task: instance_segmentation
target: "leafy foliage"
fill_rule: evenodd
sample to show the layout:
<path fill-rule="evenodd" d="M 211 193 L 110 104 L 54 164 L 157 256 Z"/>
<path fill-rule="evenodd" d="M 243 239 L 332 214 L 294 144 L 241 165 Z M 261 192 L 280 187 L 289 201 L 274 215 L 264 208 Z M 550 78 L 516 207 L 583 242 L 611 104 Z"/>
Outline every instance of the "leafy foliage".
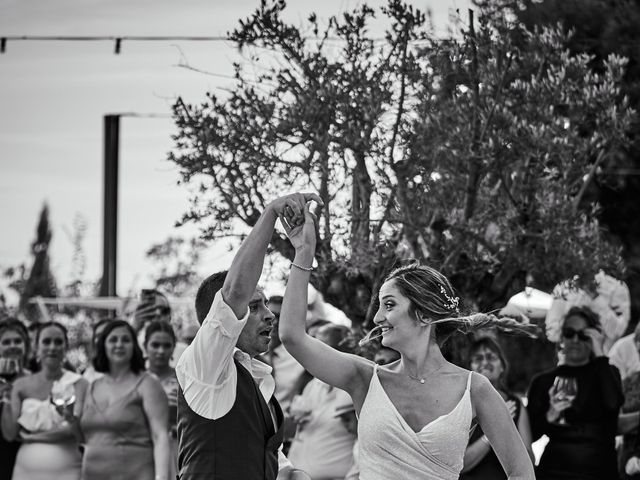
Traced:
<path fill-rule="evenodd" d="M 189 294 L 193 294 L 198 285 L 199 280 L 196 267 L 198 264 L 205 245 L 204 241 L 197 239 L 187 239 L 180 237 L 169 237 L 164 242 L 151 246 L 146 253 L 147 258 L 153 261 L 156 266 L 156 271 L 153 276 L 156 282 L 155 288 L 170 295 L 179 297 Z"/>
<path fill-rule="evenodd" d="M 476 0 L 480 7 L 488 11 L 506 12 L 528 27 L 561 23 L 564 29 L 572 32 L 566 47 L 574 54 L 586 53 L 591 57 L 590 65 L 596 71 L 601 72 L 604 59 L 613 53 L 629 59 L 619 86 L 623 94 L 629 97 L 629 104 L 637 110 L 640 105 L 640 30 L 640 3 L 634 0 L 524 0 L 517 2 L 506 0 Z M 630 132 L 631 142 L 620 154 L 606 158 L 595 172 L 590 195 L 602 206 L 598 218 L 610 231 L 618 237 L 624 247 L 623 254 L 627 268 L 625 279 L 631 290 L 633 319 L 640 310 L 640 223 L 629 220 L 640 216 L 640 204 L 637 200 L 640 194 L 640 178 L 638 171 L 640 164 L 640 125 L 636 116 L 635 123 Z M 632 321 L 628 327 L 632 330 L 636 323 Z"/>
<path fill-rule="evenodd" d="M 37 306 L 29 303 L 29 300 L 37 296 L 48 297 L 55 297 L 57 290 L 56 283 L 50 268 L 48 249 L 52 237 L 52 233 L 49 222 L 49 212 L 48 207 L 45 203 L 41 211 L 36 231 L 36 238 L 31 246 L 31 250 L 34 260 L 29 275 L 20 292 L 20 309 L 29 321 L 39 321 L 40 315 Z"/>
<path fill-rule="evenodd" d="M 627 61 L 613 54 L 595 70 L 589 55 L 572 55 L 565 47 L 572 37 L 559 26 L 529 30 L 498 15 L 484 14 L 457 38 L 439 42 L 430 36 L 424 13 L 395 0 L 377 12 L 365 5 L 323 24 L 312 14 L 301 29 L 282 21 L 283 1 L 266 1 L 231 34 L 249 62 L 236 65 L 236 84 L 225 99 L 210 94 L 201 105 L 185 105 L 180 99 L 173 108 L 176 123 L 175 148 L 168 157 L 180 167 L 183 182 L 199 185 L 190 210 L 181 221 L 199 222 L 207 239 L 230 233 L 237 219 L 252 227 L 268 201 L 280 193 L 303 189 L 317 190 L 327 205 L 320 220 L 317 272 L 312 280 L 326 300 L 343 309 L 357 324 L 364 320 L 371 296 L 390 267 L 408 257 L 424 260 L 452 277 L 462 296 L 483 310 L 491 308 L 522 287 L 528 275 L 542 289 L 577 274 L 590 279 L 600 267 L 615 275 L 622 267 L 618 246 L 603 232 L 596 215 L 599 206 L 589 198 L 589 186 L 598 167 L 625 147 L 634 113 L 618 88 Z M 383 40 L 371 38 L 368 25 L 379 14 L 389 24 Z M 273 248 L 289 259 L 293 253 L 281 234 L 274 234 Z"/>

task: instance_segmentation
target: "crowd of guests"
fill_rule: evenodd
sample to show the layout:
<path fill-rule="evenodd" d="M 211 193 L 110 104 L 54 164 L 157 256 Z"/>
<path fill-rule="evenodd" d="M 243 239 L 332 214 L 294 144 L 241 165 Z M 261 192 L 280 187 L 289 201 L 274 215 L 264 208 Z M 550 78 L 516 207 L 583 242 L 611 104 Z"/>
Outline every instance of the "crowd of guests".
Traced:
<path fill-rule="evenodd" d="M 170 306 L 162 294 L 147 295 L 133 320 L 105 319 L 93 325 L 93 362 L 82 372 L 74 372 L 64 358 L 69 344 L 64 325 L 54 322 L 40 323 L 32 336 L 24 323 L 12 317 L 0 321 L 0 382 L 2 433 L 0 440 L 0 479 L 136 479 L 163 480 L 176 478 L 176 432 L 178 385 L 173 367 L 186 342 L 179 342 L 170 320 Z M 640 478 L 640 354 L 640 329 L 618 341 L 605 356 L 598 317 L 587 308 L 571 308 L 564 319 L 557 367 L 534 377 L 524 398 L 511 391 L 506 381 L 509 363 L 497 339 L 490 334 L 474 340 L 468 351 L 469 369 L 484 376 L 501 396 L 533 461 L 531 444 L 545 434 L 549 440 L 535 470 L 538 479 L 591 479 Z M 269 350 L 260 358 L 273 367 L 275 394 L 286 416 L 284 451 L 295 467 L 303 470 L 314 480 L 358 480 L 357 418 L 349 394 L 313 378 L 282 346 L 277 327 L 283 297 L 270 297 L 268 305 L 275 318 Z M 336 350 L 365 355 L 381 366 L 398 360 L 398 352 L 381 346 L 359 349 L 353 330 L 310 315 L 306 327 L 310 334 Z M 461 479 L 497 479 L 506 477 L 486 435 L 479 426 L 473 429 L 465 453 Z"/>
<path fill-rule="evenodd" d="M 23 322 L 13 318 L 0 320 L 0 373 L 3 377 L 1 415 L 2 427 L 0 479 L 28 480 L 69 479 L 132 479 L 163 480 L 176 478 L 176 430 L 177 384 L 173 367 L 173 354 L 178 342 L 166 309 L 157 312 L 157 305 L 141 304 L 133 322 L 120 319 L 104 319 L 95 324 L 93 331 L 93 363 L 82 372 L 72 371 L 65 358 L 69 344 L 66 328 L 59 322 L 40 323 L 33 340 Z M 164 297 L 158 293 L 158 303 L 162 302 Z"/>

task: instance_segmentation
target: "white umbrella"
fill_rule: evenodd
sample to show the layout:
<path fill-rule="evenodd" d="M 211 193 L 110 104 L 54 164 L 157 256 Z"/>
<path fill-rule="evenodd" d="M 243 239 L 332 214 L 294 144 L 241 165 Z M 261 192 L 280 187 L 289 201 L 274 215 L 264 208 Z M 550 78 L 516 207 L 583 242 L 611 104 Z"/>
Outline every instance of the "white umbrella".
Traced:
<path fill-rule="evenodd" d="M 588 307 L 598 315 L 601 327 L 605 337 L 605 353 L 615 341 L 623 335 L 630 320 L 630 291 L 625 283 L 600 271 L 595 277 L 596 289 L 595 296 L 582 289 L 576 288 L 565 281 L 555 286 L 553 294 L 554 300 L 545 320 L 547 338 L 555 343 L 560 341 L 562 324 L 567 313 L 571 307 Z"/>
<path fill-rule="evenodd" d="M 525 290 L 511 297 L 504 308 L 500 311 L 500 315 L 505 316 L 516 317 L 523 315 L 529 318 L 536 318 L 540 319 L 545 318 L 547 312 L 551 306 L 553 298 L 550 294 L 531 287 L 526 287 Z"/>

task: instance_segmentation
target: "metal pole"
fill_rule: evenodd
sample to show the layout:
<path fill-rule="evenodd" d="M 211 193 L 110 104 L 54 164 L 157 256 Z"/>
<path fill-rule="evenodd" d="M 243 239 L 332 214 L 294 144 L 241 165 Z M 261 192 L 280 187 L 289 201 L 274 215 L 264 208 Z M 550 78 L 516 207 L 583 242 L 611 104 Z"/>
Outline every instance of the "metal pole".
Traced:
<path fill-rule="evenodd" d="M 104 170 L 103 174 L 104 182 L 103 237 L 103 273 L 99 296 L 116 296 L 117 239 L 118 187 L 118 163 L 119 141 L 119 115 L 104 115 Z"/>

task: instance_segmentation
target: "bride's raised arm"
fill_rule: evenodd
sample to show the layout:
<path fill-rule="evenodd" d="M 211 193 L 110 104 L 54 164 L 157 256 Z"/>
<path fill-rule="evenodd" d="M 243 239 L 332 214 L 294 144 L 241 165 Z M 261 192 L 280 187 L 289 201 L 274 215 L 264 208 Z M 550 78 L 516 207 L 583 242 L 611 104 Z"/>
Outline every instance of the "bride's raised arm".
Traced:
<path fill-rule="evenodd" d="M 309 203 L 305 212 L 305 224 L 290 227 L 285 220 L 281 219 L 296 253 L 292 263 L 280 314 L 279 335 L 284 346 L 312 375 L 322 381 L 351 393 L 368 381 L 367 370 L 372 370 L 371 363 L 367 360 L 357 356 L 339 352 L 307 334 L 305 327 L 307 308 L 308 285 L 314 257 L 316 244 L 315 216 L 311 212 Z"/>

